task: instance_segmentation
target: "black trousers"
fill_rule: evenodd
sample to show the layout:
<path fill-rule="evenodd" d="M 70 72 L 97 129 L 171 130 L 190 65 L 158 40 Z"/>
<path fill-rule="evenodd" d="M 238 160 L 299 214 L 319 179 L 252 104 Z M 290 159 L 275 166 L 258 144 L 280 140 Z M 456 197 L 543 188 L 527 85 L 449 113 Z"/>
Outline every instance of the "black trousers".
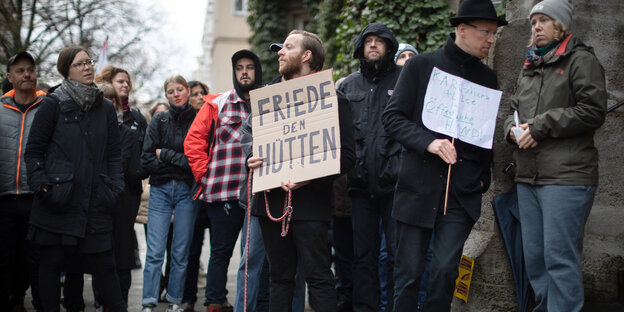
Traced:
<path fill-rule="evenodd" d="M 317 221 L 292 221 L 287 237 L 281 237 L 281 222 L 274 222 L 265 217 L 260 217 L 259 220 L 264 244 L 269 262 L 271 281 L 269 311 L 274 312 L 288 312 L 292 311 L 293 294 L 295 285 L 295 276 L 299 261 L 302 265 L 303 273 L 307 284 L 310 304 L 315 311 L 332 312 L 337 311 L 337 302 L 334 277 L 330 267 L 330 257 L 328 236 L 329 222 Z"/>
<path fill-rule="evenodd" d="M 423 311 L 428 312 L 442 312 L 449 311 L 458 274 L 458 267 L 461 257 L 464 244 L 475 222 L 457 202 L 449 198 L 449 204 L 446 215 L 443 215 L 443 209 L 439 209 L 433 229 L 429 229 L 397 222 L 397 246 L 394 273 L 394 312 L 406 312 L 413 311 L 418 304 L 420 282 L 425 266 L 427 252 L 433 233 L 433 256 L 429 269 L 429 279 L 427 297 Z"/>
<path fill-rule="evenodd" d="M 396 242 L 396 222 L 391 216 L 393 200 L 393 193 L 376 198 L 371 198 L 368 194 L 360 193 L 350 194 L 353 229 L 353 245 L 354 249 L 352 274 L 353 278 L 353 311 L 358 312 L 378 312 L 380 303 L 379 296 L 379 261 L 380 241 L 381 237 L 379 228 L 380 222 L 384 230 L 386 241 L 386 250 L 387 254 L 386 265 L 386 276 L 387 280 L 386 291 L 388 298 L 393 298 L 393 270 L 395 258 Z M 388 300 L 387 307 L 388 311 L 392 311 L 392 300 Z"/>
<path fill-rule="evenodd" d="M 338 217 L 334 216 L 332 220 L 333 239 L 332 240 L 334 251 L 334 255 L 333 260 L 336 273 L 337 282 L 336 287 L 339 302 L 346 304 L 351 304 L 352 300 L 353 288 L 353 232 L 351 216 Z"/>
<path fill-rule="evenodd" d="M 30 284 L 34 308 L 41 310 L 38 283 L 38 252 L 35 243 L 26 240 L 29 216 L 33 199 L 33 195 L 8 195 L 0 197 L 0 307 L 10 307 L 13 303 L 20 304 Z"/>
<path fill-rule="evenodd" d="M 101 253 L 87 254 L 81 253 L 77 251 L 77 247 L 73 247 L 56 245 L 39 245 L 41 259 L 46 259 L 40 263 L 39 278 L 39 283 L 41 291 L 41 298 L 44 311 L 59 311 L 60 291 L 60 273 L 70 257 L 85 259 L 84 260 L 89 272 L 92 272 L 93 277 L 98 287 L 97 291 L 102 301 L 101 303 L 107 307 L 112 311 L 126 311 L 125 305 L 123 301 L 115 268 L 114 254 L 112 249 Z"/>

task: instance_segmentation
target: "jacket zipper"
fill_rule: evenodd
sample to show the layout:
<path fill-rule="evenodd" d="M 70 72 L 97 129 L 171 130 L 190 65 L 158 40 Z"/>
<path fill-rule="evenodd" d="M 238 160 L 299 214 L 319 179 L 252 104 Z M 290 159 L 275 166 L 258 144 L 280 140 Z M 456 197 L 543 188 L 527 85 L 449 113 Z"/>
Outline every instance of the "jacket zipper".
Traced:
<path fill-rule="evenodd" d="M 533 118 L 537 115 L 539 110 L 541 99 L 541 91 L 543 87 L 544 75 L 544 68 L 542 65 L 540 68 L 540 85 L 538 93 L 538 97 L 536 106 Z M 533 168 L 537 168 L 537 163 L 535 151 L 533 151 L 533 158 L 534 164 Z M 537 178 L 537 173 L 535 173 L 533 177 L 533 183 L 534 185 Z"/>

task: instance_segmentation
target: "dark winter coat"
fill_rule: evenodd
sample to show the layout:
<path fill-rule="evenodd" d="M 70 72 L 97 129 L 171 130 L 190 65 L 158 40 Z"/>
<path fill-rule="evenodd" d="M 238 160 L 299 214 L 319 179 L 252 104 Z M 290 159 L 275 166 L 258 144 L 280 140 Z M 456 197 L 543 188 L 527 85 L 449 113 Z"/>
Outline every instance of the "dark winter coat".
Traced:
<path fill-rule="evenodd" d="M 149 181 L 151 185 L 161 185 L 172 180 L 176 180 L 183 181 L 192 187 L 193 179 L 193 175 L 186 156 L 184 154 L 184 149 L 183 145 L 185 137 L 192 123 L 196 113 L 190 104 L 186 103 L 185 109 L 181 110 L 172 107 L 167 111 L 161 112 L 155 115 L 148 126 L 144 142 L 143 151 L 141 158 L 141 163 L 144 169 L 149 173 L 150 177 Z M 159 158 L 156 157 L 156 149 L 161 149 Z"/>
<path fill-rule="evenodd" d="M 407 224 L 431 228 L 434 223 L 438 209 L 443 209 L 443 203 L 440 199 L 445 190 L 448 165 L 437 155 L 429 153 L 426 148 L 435 139 L 451 138 L 429 130 L 423 124 L 422 119 L 423 101 L 433 67 L 486 87 L 496 89 L 498 85 L 495 73 L 480 60 L 460 49 L 454 42 L 453 33 L 443 47 L 433 52 L 418 55 L 409 59 L 405 65 L 395 88 L 394 93 L 382 118 L 385 130 L 404 147 L 401 157 L 401 162 L 395 194 L 392 215 L 396 220 Z M 488 189 L 490 182 L 490 165 L 493 151 L 472 145 L 456 139 L 457 163 L 452 166 L 450 182 L 450 196 L 454 197 L 474 220 L 479 219 L 481 206 L 481 194 Z"/>
<path fill-rule="evenodd" d="M 354 57 L 360 58 L 360 70 L 350 75 L 340 84 L 339 88 L 347 97 L 352 107 L 355 141 L 356 167 L 347 174 L 347 188 L 349 192 L 364 192 L 373 196 L 379 196 L 393 192 L 396 180 L 401 146 L 384 131 L 381 121 L 381 116 L 390 99 L 402 68 L 395 65 L 393 58 L 398 46 L 397 41 L 390 31 L 384 24 L 372 23 L 364 29 L 355 42 L 355 48 Z M 363 57 L 364 42 L 365 36 L 373 34 L 385 39 L 388 50 L 383 59 L 377 62 L 368 61 Z"/>
<path fill-rule="evenodd" d="M 58 88 L 52 94 L 45 97 L 33 122 L 26 149 L 25 158 L 28 171 L 28 182 L 35 195 L 30 222 L 34 226 L 54 233 L 83 238 L 87 234 L 109 233 L 112 229 L 112 218 L 111 211 L 124 186 L 121 165 L 119 128 L 114 107 L 100 92 L 90 110 L 85 112 L 62 88 Z"/>
<path fill-rule="evenodd" d="M 332 195 L 333 180 L 340 175 L 335 175 L 312 180 L 309 184 L 292 192 L 293 220 L 302 220 L 325 221 L 329 222 L 332 214 Z M 338 91 L 338 96 L 341 149 L 340 169 L 341 173 L 349 172 L 355 163 L 354 142 L 351 110 L 348 100 L 342 93 Z M 285 193 L 281 188 L 276 188 L 266 192 L 262 192 L 252 195 L 252 215 L 266 217 L 265 195 L 266 193 L 272 217 L 280 217 L 283 213 Z M 249 159 L 252 154 L 251 114 L 244 126 L 242 139 L 243 151 Z M 247 190 L 246 183 L 241 192 L 241 201 L 246 202 Z M 271 82 L 271 84 L 282 82 L 281 76 Z"/>

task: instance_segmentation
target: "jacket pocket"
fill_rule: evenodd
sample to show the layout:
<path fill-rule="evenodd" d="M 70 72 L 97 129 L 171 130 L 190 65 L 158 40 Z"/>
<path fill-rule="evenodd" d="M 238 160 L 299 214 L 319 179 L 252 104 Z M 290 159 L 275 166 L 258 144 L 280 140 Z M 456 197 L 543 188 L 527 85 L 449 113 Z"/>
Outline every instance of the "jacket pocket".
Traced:
<path fill-rule="evenodd" d="M 380 138 L 381 147 L 380 151 L 381 157 L 381 167 L 379 173 L 378 180 L 380 187 L 393 186 L 396 184 L 400 164 L 401 152 L 402 147 L 399 143 L 393 140 L 388 135 L 382 135 Z"/>
<path fill-rule="evenodd" d="M 105 208 L 105 210 L 111 209 L 116 203 L 119 192 L 113 184 L 111 178 L 104 174 L 100 174 L 98 184 L 95 189 L 95 199 L 94 206 L 100 208 Z"/>
<path fill-rule="evenodd" d="M 73 192 L 73 179 L 74 181 L 73 167 L 70 162 L 57 160 L 51 163 L 46 169 L 48 178 L 48 184 L 43 187 L 38 193 L 39 198 L 47 207 L 56 212 L 64 212 L 71 199 Z"/>

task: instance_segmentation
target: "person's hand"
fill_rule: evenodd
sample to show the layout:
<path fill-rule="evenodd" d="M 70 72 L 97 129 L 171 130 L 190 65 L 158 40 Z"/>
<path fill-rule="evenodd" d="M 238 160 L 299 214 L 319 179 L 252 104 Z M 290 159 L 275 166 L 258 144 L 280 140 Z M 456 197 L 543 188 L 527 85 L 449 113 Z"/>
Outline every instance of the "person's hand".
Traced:
<path fill-rule="evenodd" d="M 447 139 L 436 139 L 430 143 L 427 147 L 427 151 L 433 154 L 437 155 L 444 161 L 449 164 L 455 164 L 457 159 L 457 155 L 456 150 L 452 143 Z"/>
<path fill-rule="evenodd" d="M 309 180 L 296 183 L 294 183 L 289 180 L 287 181 L 282 181 L 281 184 L 281 188 L 285 191 L 290 191 L 295 190 L 301 187 L 309 184 L 310 182 Z"/>
<path fill-rule="evenodd" d="M 521 129 L 525 130 L 521 137 L 517 140 L 519 148 L 522 149 L 535 148 L 538 144 L 538 143 L 532 136 L 527 123 L 519 125 Z"/>
<path fill-rule="evenodd" d="M 255 169 L 261 166 L 263 162 L 263 158 L 259 157 L 250 157 L 247 161 L 248 167 L 251 169 Z"/>
<path fill-rule="evenodd" d="M 156 149 L 155 152 L 157 159 L 161 159 L 160 158 L 161 149 Z"/>
<path fill-rule="evenodd" d="M 512 126 L 507 135 L 509 139 L 510 140 L 514 142 L 517 142 L 516 137 L 515 139 L 514 129 L 516 129 L 516 126 Z"/>

